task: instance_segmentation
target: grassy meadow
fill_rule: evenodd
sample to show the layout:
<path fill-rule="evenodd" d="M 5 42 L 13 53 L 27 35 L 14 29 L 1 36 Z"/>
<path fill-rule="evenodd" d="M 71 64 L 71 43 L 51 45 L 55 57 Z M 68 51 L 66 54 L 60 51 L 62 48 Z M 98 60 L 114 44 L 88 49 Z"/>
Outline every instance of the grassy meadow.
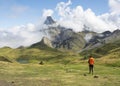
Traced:
<path fill-rule="evenodd" d="M 94 51 L 92 51 L 94 57 L 98 54 L 102 56 L 98 58 L 95 58 L 95 60 L 94 74 L 88 74 L 88 67 L 87 58 L 84 59 L 84 54 L 82 57 L 81 54 L 77 54 L 70 52 L 62 52 L 55 50 L 42 50 L 35 48 L 24 48 L 12 49 L 8 47 L 5 47 L 0 49 L 0 86 L 119 86 L 120 84 L 120 54 L 119 52 L 120 48 L 118 47 L 115 48 L 110 50 L 105 54 L 101 53 L 103 52 L 98 52 L 99 51 L 97 48 L 97 52 Z M 43 61 L 43 65 L 39 64 L 42 60 Z M 100 50 L 102 49 L 104 48 L 100 48 Z M 106 50 L 108 49 L 106 48 L 105 48 Z"/>
<path fill-rule="evenodd" d="M 119 86 L 120 82 L 120 69 L 118 66 L 114 67 L 116 66 L 106 65 L 103 60 L 103 62 L 101 62 L 101 58 L 99 59 L 95 59 L 96 61 L 94 70 L 94 74 L 88 74 L 88 67 L 87 60 L 80 60 L 80 59 L 76 57 L 76 59 L 72 59 L 71 63 L 66 64 L 60 63 L 47 63 L 47 62 L 42 65 L 41 65 L 37 63 L 29 63 L 25 64 L 17 63 L 18 62 L 14 63 L 0 61 L 0 86 Z M 97 77 L 97 78 L 95 77 L 96 75 Z"/>

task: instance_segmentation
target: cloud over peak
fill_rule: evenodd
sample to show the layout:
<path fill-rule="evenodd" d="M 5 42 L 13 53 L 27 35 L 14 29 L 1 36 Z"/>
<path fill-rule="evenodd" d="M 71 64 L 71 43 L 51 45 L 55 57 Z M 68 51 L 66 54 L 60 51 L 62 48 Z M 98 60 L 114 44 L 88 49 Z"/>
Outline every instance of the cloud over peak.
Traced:
<path fill-rule="evenodd" d="M 44 8 L 42 17 L 46 17 L 45 18 L 48 16 L 52 16 L 54 12 L 53 10 L 49 9 L 45 9 Z"/>

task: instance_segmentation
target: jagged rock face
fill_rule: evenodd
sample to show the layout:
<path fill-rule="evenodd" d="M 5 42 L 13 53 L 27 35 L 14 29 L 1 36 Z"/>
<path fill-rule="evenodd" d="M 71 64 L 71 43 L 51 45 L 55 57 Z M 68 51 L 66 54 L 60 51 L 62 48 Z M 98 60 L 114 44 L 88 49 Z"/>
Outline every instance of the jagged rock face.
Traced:
<path fill-rule="evenodd" d="M 120 40 L 120 30 L 116 30 L 112 33 L 111 34 L 111 35 L 104 39 L 106 43 L 114 42 L 115 41 Z"/>
<path fill-rule="evenodd" d="M 64 30 L 65 30 L 65 28 L 60 26 L 53 26 L 55 25 L 51 26 L 53 25 L 50 26 L 46 28 L 41 30 L 41 33 L 45 35 L 44 36 L 48 38 L 52 41 L 56 40 L 56 36 L 58 39 L 59 34 Z"/>
<path fill-rule="evenodd" d="M 106 31 L 102 33 L 99 33 L 92 37 L 88 43 L 87 42 L 85 48 L 88 49 L 90 49 L 101 46 L 107 43 L 116 42 L 114 41 L 120 40 L 120 30 L 115 30 L 114 32 Z"/>
<path fill-rule="evenodd" d="M 105 43 L 105 41 L 103 39 L 107 37 L 101 33 L 102 34 L 97 34 L 90 39 L 89 42 L 87 42 L 84 48 L 89 49 L 91 49 L 99 46 Z"/>
<path fill-rule="evenodd" d="M 102 33 L 104 37 L 107 37 L 111 35 L 113 33 L 109 31 L 106 31 Z"/>
<path fill-rule="evenodd" d="M 52 18 L 51 16 L 47 16 L 46 20 L 45 20 L 44 24 L 49 25 L 56 23 L 55 22 Z"/>
<path fill-rule="evenodd" d="M 48 39 L 49 38 L 43 37 L 41 41 L 30 46 L 30 48 L 34 48 L 43 49 L 54 48 L 52 46 L 52 42 Z"/>
<path fill-rule="evenodd" d="M 107 37 L 108 37 L 112 34 L 111 33 L 110 31 L 106 31 L 102 33 L 98 33 L 94 36 L 93 36 L 89 42 L 97 42 L 95 43 L 99 42 Z"/>
<path fill-rule="evenodd" d="M 42 38 L 41 43 L 47 45 L 49 47 L 53 48 L 52 43 L 47 37 L 43 37 L 43 40 Z"/>
<path fill-rule="evenodd" d="M 76 50 L 82 49 L 84 47 L 85 41 L 83 37 L 76 33 L 71 29 L 69 29 L 65 30 L 61 31 L 61 32 L 56 38 L 53 42 L 54 47 L 57 48 L 62 48 Z"/>

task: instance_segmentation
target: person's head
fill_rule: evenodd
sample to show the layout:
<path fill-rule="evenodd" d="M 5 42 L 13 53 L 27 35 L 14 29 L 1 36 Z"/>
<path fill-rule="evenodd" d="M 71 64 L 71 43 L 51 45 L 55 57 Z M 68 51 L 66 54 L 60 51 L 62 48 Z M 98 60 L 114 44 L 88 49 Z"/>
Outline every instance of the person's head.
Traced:
<path fill-rule="evenodd" d="M 92 58 L 92 55 L 90 55 L 89 58 Z"/>

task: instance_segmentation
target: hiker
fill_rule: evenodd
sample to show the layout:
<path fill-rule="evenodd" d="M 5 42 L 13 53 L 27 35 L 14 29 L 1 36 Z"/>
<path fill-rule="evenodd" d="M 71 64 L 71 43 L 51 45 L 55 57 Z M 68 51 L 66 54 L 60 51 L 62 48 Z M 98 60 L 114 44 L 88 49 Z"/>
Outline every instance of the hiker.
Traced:
<path fill-rule="evenodd" d="M 91 71 L 93 75 L 94 63 L 94 58 L 91 56 L 89 56 L 89 61 L 88 59 L 89 67 L 89 74 L 91 74 Z"/>

